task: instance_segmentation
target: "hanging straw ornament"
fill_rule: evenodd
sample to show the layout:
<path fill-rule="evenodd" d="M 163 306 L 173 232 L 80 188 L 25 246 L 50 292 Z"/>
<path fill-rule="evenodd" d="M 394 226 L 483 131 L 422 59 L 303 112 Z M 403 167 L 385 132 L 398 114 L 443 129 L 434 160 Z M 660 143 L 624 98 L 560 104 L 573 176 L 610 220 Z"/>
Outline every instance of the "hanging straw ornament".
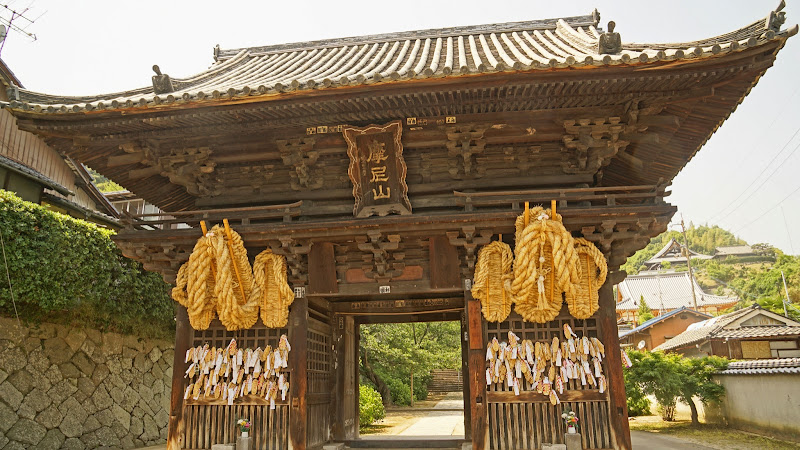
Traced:
<path fill-rule="evenodd" d="M 228 227 L 226 220 L 225 228 L 215 226 L 212 230 L 212 242 L 217 263 L 217 276 L 215 288 L 215 293 L 217 297 L 217 312 L 222 323 L 228 331 L 251 328 L 258 319 L 258 297 L 253 295 L 253 273 L 247 257 L 247 253 L 240 235 Z"/>
<path fill-rule="evenodd" d="M 253 266 L 254 278 L 257 291 L 258 303 L 261 309 L 260 315 L 264 325 L 270 328 L 283 328 L 288 323 L 289 307 L 294 300 L 294 293 L 287 281 L 287 266 L 285 257 L 275 254 L 268 248 L 256 256 Z"/>
<path fill-rule="evenodd" d="M 212 238 L 205 233 L 197 242 L 188 261 L 180 268 L 177 276 L 176 285 L 172 292 L 173 299 L 187 308 L 190 325 L 197 330 L 206 330 L 213 319 L 216 306 L 214 258 Z"/>
<path fill-rule="evenodd" d="M 480 300 L 482 305 L 482 313 L 488 322 L 502 322 L 507 318 L 511 311 L 512 296 L 510 291 L 513 278 L 512 264 L 513 256 L 510 246 L 499 240 L 482 247 L 479 253 L 474 276 L 473 285 L 471 292 L 473 297 Z"/>
<path fill-rule="evenodd" d="M 551 209 L 546 210 L 540 207 L 534 207 L 528 211 L 526 203 L 526 212 L 516 219 L 516 258 L 514 262 L 514 279 L 512 285 L 513 301 L 516 305 L 515 309 L 525 320 L 540 323 L 551 321 L 559 314 L 562 304 L 562 292 L 568 300 L 572 301 L 576 294 L 575 285 L 581 280 L 578 265 L 578 256 L 575 250 L 572 236 L 564 227 L 559 215 L 552 216 Z"/>
<path fill-rule="evenodd" d="M 599 289 L 605 281 L 607 276 L 607 262 L 604 256 L 595 245 L 583 238 L 578 238 L 574 240 L 581 270 L 581 278 L 577 286 L 576 296 L 566 299 L 571 315 L 578 319 L 586 319 L 592 316 L 599 308 Z"/>

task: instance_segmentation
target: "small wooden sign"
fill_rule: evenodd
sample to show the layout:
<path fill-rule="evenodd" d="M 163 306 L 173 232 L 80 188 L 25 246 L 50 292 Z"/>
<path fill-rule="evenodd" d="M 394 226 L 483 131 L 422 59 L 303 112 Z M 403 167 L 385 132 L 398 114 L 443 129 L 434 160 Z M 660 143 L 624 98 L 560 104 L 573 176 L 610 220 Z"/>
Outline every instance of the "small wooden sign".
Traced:
<path fill-rule="evenodd" d="M 410 214 L 412 209 L 407 193 L 408 189 L 405 179 L 407 170 L 403 157 L 403 147 L 401 141 L 402 121 L 395 121 L 385 125 L 372 125 L 362 128 L 350 126 L 343 127 L 342 132 L 347 143 L 350 162 L 348 173 L 353 185 L 353 194 L 355 198 L 354 217 L 384 216 L 390 214 Z"/>

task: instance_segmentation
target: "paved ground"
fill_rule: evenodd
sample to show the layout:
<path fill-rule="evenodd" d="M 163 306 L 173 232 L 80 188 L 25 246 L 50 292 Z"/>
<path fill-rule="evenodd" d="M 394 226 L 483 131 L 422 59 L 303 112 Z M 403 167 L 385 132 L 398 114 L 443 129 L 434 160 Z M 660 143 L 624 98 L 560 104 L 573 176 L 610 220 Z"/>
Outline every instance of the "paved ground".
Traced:
<path fill-rule="evenodd" d="M 409 426 L 399 433 L 399 436 L 464 436 L 464 422 L 462 393 L 458 393 L 448 393 L 445 398 L 434 405 L 433 410 L 427 412 L 425 416 L 418 419 Z"/>
<path fill-rule="evenodd" d="M 633 449 L 654 450 L 688 449 L 695 450 L 713 450 L 713 447 L 708 447 L 674 437 L 645 431 L 631 431 L 632 443 Z"/>

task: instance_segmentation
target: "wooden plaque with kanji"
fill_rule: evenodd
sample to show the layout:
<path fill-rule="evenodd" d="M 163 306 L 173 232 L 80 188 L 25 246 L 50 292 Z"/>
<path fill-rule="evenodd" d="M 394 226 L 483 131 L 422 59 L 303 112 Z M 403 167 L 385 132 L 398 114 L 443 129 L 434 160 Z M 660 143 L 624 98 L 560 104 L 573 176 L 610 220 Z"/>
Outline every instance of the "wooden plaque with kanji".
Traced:
<path fill-rule="evenodd" d="M 407 193 L 408 189 L 405 179 L 407 170 L 403 157 L 403 147 L 401 142 L 402 126 L 400 120 L 384 125 L 372 125 L 362 128 L 350 126 L 343 127 L 343 134 L 348 146 L 350 161 L 348 173 L 353 185 L 353 194 L 355 198 L 354 217 L 384 216 L 390 214 L 410 214 L 412 209 Z"/>

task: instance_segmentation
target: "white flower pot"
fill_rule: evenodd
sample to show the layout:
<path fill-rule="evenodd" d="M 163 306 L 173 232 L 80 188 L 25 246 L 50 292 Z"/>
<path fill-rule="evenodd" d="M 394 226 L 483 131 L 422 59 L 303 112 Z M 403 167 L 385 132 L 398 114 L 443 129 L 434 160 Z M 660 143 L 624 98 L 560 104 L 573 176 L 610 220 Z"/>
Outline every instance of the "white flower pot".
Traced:
<path fill-rule="evenodd" d="M 567 430 L 567 433 L 570 434 L 576 434 L 576 428 L 573 426 L 569 426 Z"/>
<path fill-rule="evenodd" d="M 249 437 L 249 432 L 245 431 L 244 431 L 241 433 L 241 437 L 245 438 Z"/>

